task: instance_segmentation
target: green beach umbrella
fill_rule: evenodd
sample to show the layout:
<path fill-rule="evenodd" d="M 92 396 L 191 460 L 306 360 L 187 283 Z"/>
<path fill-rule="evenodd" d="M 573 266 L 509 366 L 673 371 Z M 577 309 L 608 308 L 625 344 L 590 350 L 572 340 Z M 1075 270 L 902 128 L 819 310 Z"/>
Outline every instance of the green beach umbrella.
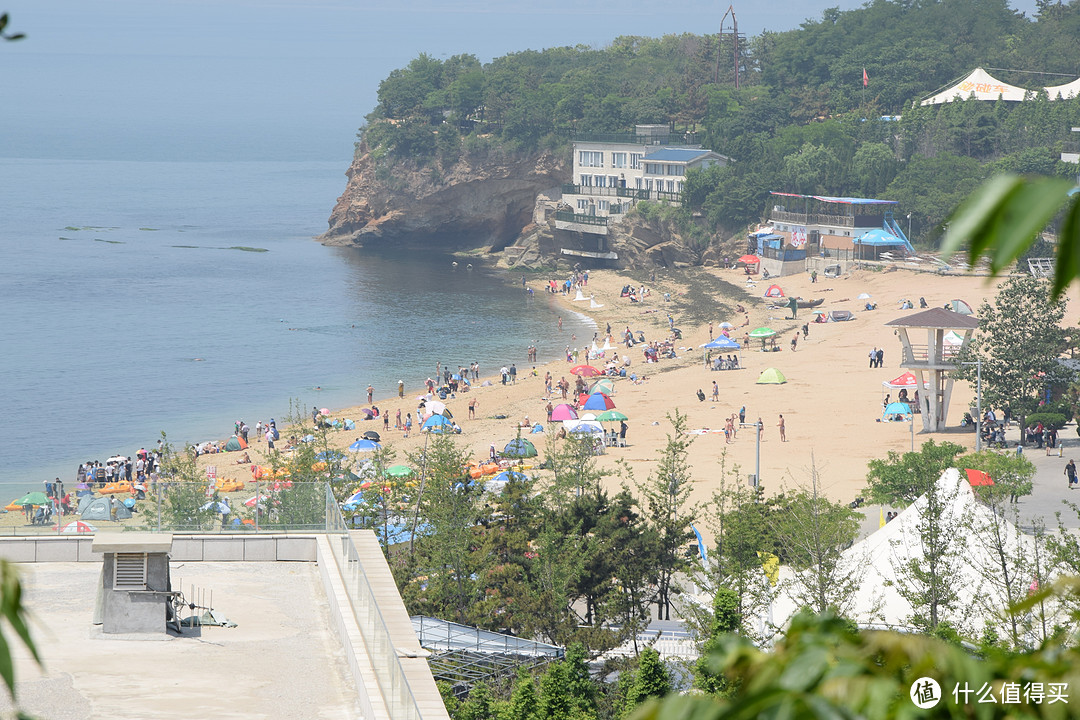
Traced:
<path fill-rule="evenodd" d="M 757 339 L 765 339 L 776 335 L 778 333 L 770 328 L 766 327 L 759 327 L 749 333 L 749 337 Z"/>
<path fill-rule="evenodd" d="M 603 378 L 596 381 L 591 387 L 589 391 L 590 395 L 597 392 L 602 392 L 608 395 L 614 394 L 614 388 L 615 386 L 614 381 L 609 378 Z"/>
<path fill-rule="evenodd" d="M 628 417 L 624 414 L 616 410 L 606 410 L 596 415 L 596 420 L 601 422 L 622 421 L 628 420 Z"/>
<path fill-rule="evenodd" d="M 31 492 L 19 499 L 14 501 L 13 504 L 22 506 L 31 505 L 41 506 L 51 504 L 49 499 L 43 492 L 37 491 L 35 492 Z"/>
<path fill-rule="evenodd" d="M 385 469 L 384 474 L 390 477 L 407 477 L 413 474 L 413 470 L 409 467 L 401 464 L 393 465 Z"/>
<path fill-rule="evenodd" d="M 786 383 L 786 378 L 780 371 L 775 368 L 769 368 L 764 371 L 761 374 L 755 384 L 781 384 Z"/>

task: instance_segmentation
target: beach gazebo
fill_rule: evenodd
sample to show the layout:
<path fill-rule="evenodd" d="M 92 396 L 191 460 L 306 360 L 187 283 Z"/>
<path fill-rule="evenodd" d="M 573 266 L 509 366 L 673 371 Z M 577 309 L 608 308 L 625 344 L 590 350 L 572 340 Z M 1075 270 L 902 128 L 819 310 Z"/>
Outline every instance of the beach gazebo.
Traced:
<path fill-rule="evenodd" d="M 961 314 L 944 308 L 932 308 L 885 323 L 896 329 L 903 348 L 900 366 L 914 373 L 918 379 L 923 432 L 941 431 L 945 429 L 948 408 L 954 381 L 947 374 L 957 369 L 957 356 L 969 343 L 974 330 L 980 323 L 974 316 Z M 926 330 L 926 344 L 913 344 L 911 333 L 919 330 Z M 958 345 L 945 341 L 946 334 L 955 330 L 962 335 L 962 342 Z"/>

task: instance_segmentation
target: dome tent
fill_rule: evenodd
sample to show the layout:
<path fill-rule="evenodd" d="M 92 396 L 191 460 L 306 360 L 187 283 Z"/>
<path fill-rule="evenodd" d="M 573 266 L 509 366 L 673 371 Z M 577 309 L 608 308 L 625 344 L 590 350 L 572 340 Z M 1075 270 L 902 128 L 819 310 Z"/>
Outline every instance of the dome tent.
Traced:
<path fill-rule="evenodd" d="M 763 371 L 756 382 L 756 384 L 782 384 L 786 383 L 786 378 L 777 368 L 769 368 Z"/>

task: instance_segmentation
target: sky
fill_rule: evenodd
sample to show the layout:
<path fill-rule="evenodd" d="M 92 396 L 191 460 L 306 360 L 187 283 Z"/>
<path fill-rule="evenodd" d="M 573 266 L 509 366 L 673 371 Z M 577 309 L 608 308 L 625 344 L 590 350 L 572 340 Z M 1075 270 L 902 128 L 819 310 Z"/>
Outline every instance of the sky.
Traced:
<path fill-rule="evenodd" d="M 653 0 L 554 0 L 542 3 L 519 0 L 408 0 L 369 2 L 338 0 L 138 0 L 0 0 L 11 19 L 8 31 L 26 33 L 26 40 L 0 45 L 0 156 L 60 159 L 213 160 L 350 160 L 356 131 L 375 104 L 379 80 L 423 51 L 438 58 L 470 52 L 484 62 L 513 51 L 582 44 L 602 47 L 618 36 L 716 32 L 727 5 L 695 0 L 664 4 Z M 748 36 L 795 27 L 829 7 L 854 8 L 862 3 L 846 0 L 762 0 L 735 7 L 740 30 Z M 1030 13 L 1035 0 L 1017 0 L 1013 4 Z"/>

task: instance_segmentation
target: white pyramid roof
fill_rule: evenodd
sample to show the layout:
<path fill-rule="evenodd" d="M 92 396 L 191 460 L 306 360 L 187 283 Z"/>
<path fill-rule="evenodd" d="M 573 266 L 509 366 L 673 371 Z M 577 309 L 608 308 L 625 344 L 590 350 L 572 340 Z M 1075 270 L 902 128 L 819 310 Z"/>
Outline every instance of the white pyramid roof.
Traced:
<path fill-rule="evenodd" d="M 1080 96 L 1080 78 L 1069 83 L 1055 86 L 1049 86 L 1045 88 L 1048 94 L 1050 100 L 1067 99 Z"/>
<path fill-rule="evenodd" d="M 977 99 L 993 101 L 999 98 L 1010 101 L 1023 101 L 1027 93 L 1025 89 L 1010 85 L 998 80 L 981 68 L 976 68 L 967 76 L 952 86 L 932 96 L 921 101 L 921 105 L 941 104 L 951 102 L 957 99 L 967 99 L 973 96 Z"/>

